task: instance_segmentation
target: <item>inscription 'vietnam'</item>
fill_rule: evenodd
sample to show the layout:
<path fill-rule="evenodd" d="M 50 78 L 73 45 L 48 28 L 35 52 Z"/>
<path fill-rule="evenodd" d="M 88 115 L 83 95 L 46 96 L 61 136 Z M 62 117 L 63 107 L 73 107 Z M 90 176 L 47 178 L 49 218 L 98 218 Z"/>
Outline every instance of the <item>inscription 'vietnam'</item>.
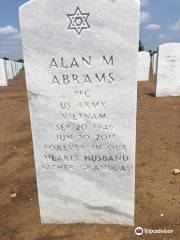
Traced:
<path fill-rule="evenodd" d="M 81 119 L 87 119 L 92 120 L 99 119 L 97 120 L 105 119 L 107 118 L 106 113 L 100 113 L 96 114 L 90 113 L 62 113 L 61 115 L 60 113 L 60 118 L 62 119 L 69 120 L 73 120 L 77 121 Z"/>

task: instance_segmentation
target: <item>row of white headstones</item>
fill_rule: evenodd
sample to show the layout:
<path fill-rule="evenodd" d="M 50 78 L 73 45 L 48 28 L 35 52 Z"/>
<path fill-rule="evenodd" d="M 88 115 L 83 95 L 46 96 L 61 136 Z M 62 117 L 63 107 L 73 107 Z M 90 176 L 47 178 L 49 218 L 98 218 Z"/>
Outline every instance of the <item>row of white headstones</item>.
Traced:
<path fill-rule="evenodd" d="M 165 43 L 167 44 L 160 45 L 157 52 L 153 54 L 152 58 L 150 57 L 150 53 L 145 51 L 139 52 L 138 55 L 138 81 L 149 81 L 150 65 L 152 65 L 153 72 L 156 76 L 155 87 L 155 93 L 156 97 L 171 96 L 180 96 L 180 43 Z"/>
<path fill-rule="evenodd" d="M 23 67 L 23 63 L 13 61 L 9 60 L 0 59 L 0 87 L 7 87 L 9 84 L 9 80 L 11 80 L 15 79 L 15 78 L 19 73 Z"/>

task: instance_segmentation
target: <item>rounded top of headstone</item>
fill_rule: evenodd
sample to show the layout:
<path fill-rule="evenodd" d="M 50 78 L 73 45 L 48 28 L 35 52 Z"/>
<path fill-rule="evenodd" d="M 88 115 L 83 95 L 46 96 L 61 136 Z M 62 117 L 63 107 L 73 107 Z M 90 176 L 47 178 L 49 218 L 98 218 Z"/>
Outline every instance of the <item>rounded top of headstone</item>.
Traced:
<path fill-rule="evenodd" d="M 159 48 L 174 47 L 178 46 L 179 48 L 180 44 L 180 43 L 172 42 L 168 42 L 170 43 L 167 43 L 159 45 Z"/>
<path fill-rule="evenodd" d="M 36 2 L 42 2 L 45 0 L 29 0 L 29 1 L 23 4 L 19 7 L 19 12 L 21 13 L 24 9 L 30 5 L 31 5 Z M 127 3 L 128 1 L 133 3 L 137 3 L 139 6 L 140 8 L 140 0 L 126 0 Z M 120 0 L 114 1 L 113 0 L 109 0 L 109 2 L 118 2 L 119 1 L 120 3 Z M 48 0 L 51 1 L 53 0 Z"/>
<path fill-rule="evenodd" d="M 20 12 L 27 6 L 33 2 L 35 1 L 33 0 L 29 0 L 29 1 L 23 4 L 19 7 L 19 12 Z"/>
<path fill-rule="evenodd" d="M 140 55 L 147 56 L 151 55 L 150 54 L 150 53 L 146 51 L 141 51 L 137 53 Z"/>

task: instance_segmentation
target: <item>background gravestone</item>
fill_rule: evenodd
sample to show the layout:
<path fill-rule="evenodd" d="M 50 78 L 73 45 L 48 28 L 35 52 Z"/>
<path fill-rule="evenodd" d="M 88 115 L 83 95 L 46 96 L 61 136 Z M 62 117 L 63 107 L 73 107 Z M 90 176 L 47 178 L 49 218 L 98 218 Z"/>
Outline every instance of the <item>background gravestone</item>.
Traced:
<path fill-rule="evenodd" d="M 17 74 L 19 74 L 20 71 L 19 62 L 17 62 L 15 63 L 16 69 Z"/>
<path fill-rule="evenodd" d="M 138 81 L 147 81 L 149 80 L 150 64 L 150 53 L 145 51 L 140 51 L 142 52 L 138 52 Z"/>
<path fill-rule="evenodd" d="M 137 57 L 139 27 L 139 1 L 135 0 L 108 1 L 70 0 L 66 1 L 58 0 L 35 0 L 27 3 L 20 8 L 21 33 L 23 46 L 33 139 L 41 218 L 42 223 L 108 223 L 134 225 L 135 158 L 136 122 L 136 111 L 137 85 L 136 81 Z"/>
<path fill-rule="evenodd" d="M 11 61 L 13 73 L 14 79 L 17 75 L 16 64 L 14 61 Z"/>
<path fill-rule="evenodd" d="M 14 70 L 14 65 L 13 67 L 14 63 L 13 61 L 10 61 L 12 70 L 13 78 L 13 80 L 16 76 Z"/>
<path fill-rule="evenodd" d="M 158 62 L 157 57 L 157 53 L 154 53 L 153 56 L 153 62 L 152 66 L 153 70 L 153 74 L 156 74 L 157 72 L 157 60 Z"/>
<path fill-rule="evenodd" d="M 0 86 L 8 86 L 7 72 L 6 71 L 5 60 L 4 59 L 0 59 Z"/>
<path fill-rule="evenodd" d="M 6 60 L 5 62 L 6 66 L 7 74 L 8 79 L 12 80 L 13 78 L 13 72 L 11 62 L 10 60 Z"/>
<path fill-rule="evenodd" d="M 180 96 L 180 43 L 168 43 L 159 46 L 158 57 L 157 80 L 156 78 L 156 95 L 157 97 L 166 96 Z"/>

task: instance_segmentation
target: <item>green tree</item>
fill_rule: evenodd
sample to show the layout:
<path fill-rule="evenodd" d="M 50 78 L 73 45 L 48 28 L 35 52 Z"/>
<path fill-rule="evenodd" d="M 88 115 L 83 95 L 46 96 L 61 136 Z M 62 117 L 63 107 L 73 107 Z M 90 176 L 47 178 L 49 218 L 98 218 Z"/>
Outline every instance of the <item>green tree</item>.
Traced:
<path fill-rule="evenodd" d="M 6 57 L 4 57 L 1 59 L 8 60 L 10 59 Z"/>
<path fill-rule="evenodd" d="M 24 59 L 20 59 L 16 60 L 16 62 L 19 62 L 24 63 Z"/>
<path fill-rule="evenodd" d="M 153 51 L 152 50 L 148 50 L 148 51 L 150 54 L 151 57 L 153 55 Z"/>
<path fill-rule="evenodd" d="M 139 51 L 144 51 L 144 47 L 142 41 L 139 41 Z"/>

